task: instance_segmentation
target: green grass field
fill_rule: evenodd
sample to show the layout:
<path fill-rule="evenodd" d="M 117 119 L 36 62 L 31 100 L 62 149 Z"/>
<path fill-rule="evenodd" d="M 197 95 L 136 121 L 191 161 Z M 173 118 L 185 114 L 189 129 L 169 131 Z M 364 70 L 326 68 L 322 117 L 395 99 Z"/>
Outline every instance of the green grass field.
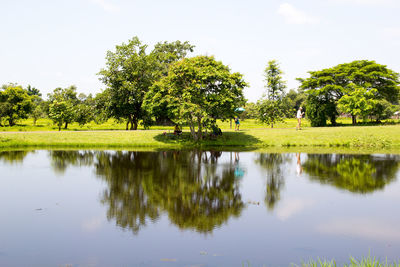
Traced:
<path fill-rule="evenodd" d="M 100 125 L 92 124 L 82 127 L 72 124 L 69 130 L 60 132 L 53 126 L 49 120 L 40 120 L 37 126 L 33 126 L 29 120 L 14 127 L 1 127 L 0 130 L 8 130 L 0 132 L 0 148 L 43 147 L 88 148 L 149 148 L 156 149 L 160 148 L 173 149 L 178 149 L 200 147 L 239 147 L 243 149 L 290 149 L 295 149 L 340 148 L 356 150 L 380 150 L 384 149 L 395 150 L 400 150 L 400 125 L 362 126 L 352 126 L 348 125 L 336 127 L 308 127 L 306 120 L 303 129 L 299 131 L 295 130 L 296 121 L 293 119 L 277 125 L 272 129 L 253 120 L 246 120 L 241 123 L 241 130 L 236 132 L 230 128 L 229 122 L 218 123 L 223 131 L 222 137 L 214 138 L 207 138 L 200 142 L 195 143 L 190 138 L 188 129 L 184 129 L 183 135 L 179 137 L 173 135 L 173 127 L 153 127 L 149 130 L 125 131 L 123 125 L 110 120 L 106 123 Z"/>

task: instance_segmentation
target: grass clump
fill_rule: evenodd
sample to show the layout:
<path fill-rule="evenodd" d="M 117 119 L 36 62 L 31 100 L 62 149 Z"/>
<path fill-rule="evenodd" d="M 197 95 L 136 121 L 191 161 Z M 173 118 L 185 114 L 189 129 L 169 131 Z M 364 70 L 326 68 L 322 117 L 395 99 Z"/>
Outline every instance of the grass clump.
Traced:
<path fill-rule="evenodd" d="M 354 257 L 350 257 L 350 263 L 346 263 L 341 266 L 346 267 L 400 267 L 400 261 L 396 262 L 381 261 L 375 257 L 373 257 L 369 255 L 368 257 L 364 257 L 360 260 L 356 260 Z M 335 260 L 330 261 L 318 259 L 319 260 L 310 260 L 301 264 L 300 267 L 336 267 L 338 266 Z M 293 266 L 297 266 L 299 265 L 295 265 Z"/>

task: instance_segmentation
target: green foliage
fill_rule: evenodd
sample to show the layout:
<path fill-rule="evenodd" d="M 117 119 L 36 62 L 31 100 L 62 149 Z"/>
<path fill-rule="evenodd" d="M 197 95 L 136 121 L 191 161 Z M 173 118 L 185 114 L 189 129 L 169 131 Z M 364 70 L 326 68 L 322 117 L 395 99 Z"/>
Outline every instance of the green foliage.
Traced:
<path fill-rule="evenodd" d="M 27 91 L 20 86 L 9 84 L 11 85 L 3 86 L 3 90 L 0 90 L 0 125 L 2 125 L 4 120 L 7 121 L 9 126 L 15 125 L 18 120 L 27 118 L 32 109 L 33 104 L 32 101 L 32 97 L 28 95 Z"/>
<path fill-rule="evenodd" d="M 304 92 L 300 90 L 298 91 L 291 89 L 288 93 L 284 95 L 283 100 L 282 98 L 283 109 L 285 112 L 285 117 L 288 118 L 296 118 L 296 111 L 301 107 L 305 108 L 305 103 L 307 96 Z"/>
<path fill-rule="evenodd" d="M 310 175 L 310 179 L 318 181 L 322 183 L 331 184 L 339 188 L 347 190 L 351 192 L 364 194 L 373 192 L 384 188 L 386 184 L 393 182 L 396 178 L 396 174 L 399 168 L 399 160 L 397 155 L 385 155 L 385 161 L 370 155 L 353 155 L 323 154 L 319 155 L 313 154 L 309 154 L 306 161 L 303 165 L 303 170 Z"/>
<path fill-rule="evenodd" d="M 49 117 L 58 127 L 59 131 L 60 131 L 63 124 L 67 124 L 72 121 L 75 114 L 74 106 L 70 102 L 61 100 L 55 100 L 50 104 L 49 109 Z"/>
<path fill-rule="evenodd" d="M 356 123 L 356 116 L 360 116 L 363 118 L 365 118 L 372 113 L 377 103 L 377 99 L 374 99 L 377 93 L 377 89 L 372 89 L 368 91 L 365 88 L 353 85 L 353 90 L 339 99 L 338 103 L 338 107 L 342 112 L 347 113 L 352 115 L 353 121 L 353 125 L 357 124 Z"/>
<path fill-rule="evenodd" d="M 147 45 L 144 45 L 137 37 L 133 37 L 126 45 L 125 43 L 116 46 L 115 52 L 108 51 L 106 58 L 106 68 L 102 69 L 98 74 L 101 76 L 100 80 L 107 86 L 106 90 L 108 98 L 108 110 L 110 116 L 119 120 L 123 119 L 127 121 L 126 130 L 131 125 L 130 130 L 136 130 L 138 125 L 138 121 L 146 115 L 142 107 L 143 98 L 151 86 L 158 76 L 155 56 L 146 54 Z"/>
<path fill-rule="evenodd" d="M 259 102 L 258 105 L 258 115 L 259 119 L 262 123 L 266 123 L 267 125 L 271 125 L 271 129 L 272 128 L 275 123 L 280 122 L 284 121 L 285 113 L 283 102 L 279 100 L 274 101 L 272 100 L 265 99 L 265 100 Z"/>
<path fill-rule="evenodd" d="M 376 122 L 381 122 L 382 120 L 389 119 L 393 116 L 396 111 L 400 110 L 399 106 L 397 105 L 393 105 L 388 101 L 384 99 L 382 99 L 376 101 L 372 111 L 370 115 L 374 118 L 375 118 Z"/>
<path fill-rule="evenodd" d="M 276 122 L 283 121 L 286 112 L 285 108 L 286 106 L 283 101 L 284 91 L 286 87 L 285 83 L 282 79 L 283 72 L 279 69 L 279 64 L 274 60 L 268 62 L 268 65 L 264 71 L 264 75 L 266 83 L 266 93 L 265 98 L 258 102 L 258 109 L 259 117 L 258 115 L 260 121 L 269 125 L 273 128 L 273 126 Z"/>
<path fill-rule="evenodd" d="M 154 82 L 167 75 L 170 64 L 186 56 L 188 51 L 193 51 L 193 46 L 186 42 L 182 43 L 178 41 L 171 43 L 166 42 L 156 44 L 154 50 L 148 54 L 146 53 L 147 45 L 143 44 L 137 37 L 133 37 L 127 44 L 124 43 L 116 47 L 115 52 L 108 51 L 106 58 L 106 67 L 102 69 L 99 73 L 101 81 L 107 86 L 104 96 L 108 97 L 107 106 L 107 115 L 118 120 L 127 120 L 126 130 L 131 125 L 130 130 L 137 130 L 139 119 L 146 123 L 150 121 L 150 115 L 142 106 L 144 98 L 147 93 Z M 157 117 L 162 117 L 165 113 L 163 107 L 160 107 L 158 114 L 152 114 Z"/>
<path fill-rule="evenodd" d="M 378 64 L 374 61 L 360 60 L 338 65 L 337 66 L 319 71 L 314 71 L 310 72 L 310 77 L 306 79 L 298 79 L 301 83 L 301 89 L 306 91 L 307 94 L 314 96 L 307 103 L 315 107 L 319 105 L 319 113 L 315 111 L 308 113 L 308 118 L 312 121 L 312 125 L 326 125 L 321 120 L 330 118 L 332 124 L 336 125 L 337 107 L 338 102 L 344 95 L 361 94 L 358 88 L 362 87 L 368 92 L 375 89 L 373 100 L 385 99 L 392 103 L 397 103 L 399 96 L 399 74 L 387 68 L 386 66 Z M 357 111 L 363 104 L 357 105 L 352 101 L 356 110 L 349 110 L 350 104 L 346 104 L 348 110 L 354 113 L 361 113 Z M 359 92 L 352 93 L 356 88 Z M 321 107 L 327 105 L 329 107 Z"/>
<path fill-rule="evenodd" d="M 185 124 L 189 125 L 193 139 L 196 140 L 202 139 L 203 131 L 203 127 L 210 129 L 215 125 L 217 117 L 222 120 L 234 117 L 234 109 L 244 104 L 243 88 L 247 85 L 244 81 L 241 74 L 237 73 L 231 73 L 229 68 L 212 57 L 204 56 L 199 56 L 194 58 L 184 59 L 171 65 L 168 76 L 163 78 L 153 86 L 145 101 L 145 105 L 150 111 L 158 110 L 162 107 L 166 107 L 169 117 L 177 124 Z"/>
<path fill-rule="evenodd" d="M 241 120 L 252 119 L 257 119 L 258 115 L 258 108 L 256 103 L 249 102 L 244 105 L 245 111 L 240 114 L 239 116 Z"/>
<path fill-rule="evenodd" d="M 76 90 L 76 86 L 71 86 L 67 88 L 58 88 L 54 89 L 53 93 L 48 94 L 49 102 L 49 116 L 59 128 L 59 131 L 63 123 L 65 124 L 64 128 L 67 129 L 69 123 L 71 123 L 75 120 L 76 116 L 76 107 L 79 103 L 79 99 L 78 99 Z"/>

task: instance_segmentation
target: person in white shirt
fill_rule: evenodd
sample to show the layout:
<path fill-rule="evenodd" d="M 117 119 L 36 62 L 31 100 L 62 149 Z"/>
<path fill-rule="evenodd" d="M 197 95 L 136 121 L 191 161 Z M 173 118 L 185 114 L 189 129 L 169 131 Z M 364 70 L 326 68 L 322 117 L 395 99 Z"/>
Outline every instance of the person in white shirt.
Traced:
<path fill-rule="evenodd" d="M 299 108 L 297 112 L 297 117 L 296 115 L 298 123 L 296 127 L 296 130 L 300 130 L 301 128 L 301 120 L 304 114 L 304 112 L 302 112 L 302 107 L 299 107 Z"/>

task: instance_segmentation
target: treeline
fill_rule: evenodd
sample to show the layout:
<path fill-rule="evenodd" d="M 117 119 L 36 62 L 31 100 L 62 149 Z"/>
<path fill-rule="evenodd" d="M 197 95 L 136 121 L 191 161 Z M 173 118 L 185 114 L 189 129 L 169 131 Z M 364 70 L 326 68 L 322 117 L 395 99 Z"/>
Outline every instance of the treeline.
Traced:
<path fill-rule="evenodd" d="M 312 126 L 325 126 L 328 120 L 335 126 L 338 115 L 352 116 L 355 125 L 358 118 L 365 120 L 372 119 L 378 122 L 391 117 L 399 109 L 399 74 L 373 61 L 361 60 L 339 65 L 331 68 L 309 72 L 310 78 L 299 78 L 300 85 L 298 89 L 288 91 L 279 64 L 275 61 L 269 61 L 264 71 L 265 83 L 265 95 L 256 103 L 248 103 L 243 94 L 243 89 L 248 86 L 240 73 L 232 72 L 229 67 L 211 56 L 186 57 L 189 53 L 194 51 L 194 46 L 187 42 L 158 42 L 151 51 L 135 36 L 126 43 L 116 46 L 115 51 L 107 51 L 105 67 L 98 73 L 99 79 L 107 86 L 105 90 L 95 95 L 78 93 L 76 87 L 57 88 L 44 99 L 38 89 L 30 86 L 23 88 L 15 84 L 3 85 L 0 90 L 0 126 L 14 126 L 18 120 L 32 117 L 35 123 L 38 118 L 48 117 L 60 128 L 68 128 L 69 123 L 76 122 L 82 125 L 92 121 L 101 123 L 111 118 L 126 123 L 126 129 L 136 130 L 140 122 L 145 127 L 156 124 L 184 125 L 189 127 L 192 136 L 195 140 L 202 139 L 204 131 L 215 129 L 217 119 L 225 120 L 240 116 L 244 118 L 254 118 L 273 127 L 275 123 L 294 116 L 300 105 L 304 108 Z M 245 107 L 245 112 L 237 113 L 238 107 Z"/>

